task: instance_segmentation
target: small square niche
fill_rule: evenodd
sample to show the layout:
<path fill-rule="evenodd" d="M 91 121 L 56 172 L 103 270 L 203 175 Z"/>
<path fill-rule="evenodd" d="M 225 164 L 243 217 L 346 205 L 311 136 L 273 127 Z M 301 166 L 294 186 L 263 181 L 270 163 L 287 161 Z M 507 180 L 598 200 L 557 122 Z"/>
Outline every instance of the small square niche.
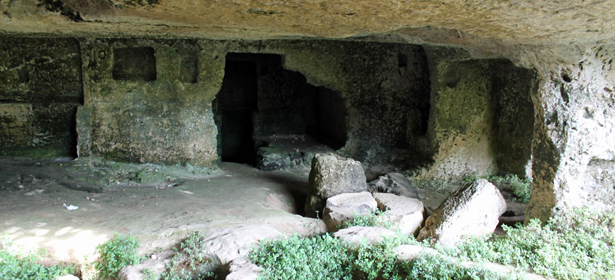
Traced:
<path fill-rule="evenodd" d="M 114 49 L 113 79 L 116 80 L 147 81 L 155 81 L 157 77 L 156 68 L 156 60 L 154 54 L 154 49 L 151 47 L 136 47 L 132 48 L 122 48 Z"/>

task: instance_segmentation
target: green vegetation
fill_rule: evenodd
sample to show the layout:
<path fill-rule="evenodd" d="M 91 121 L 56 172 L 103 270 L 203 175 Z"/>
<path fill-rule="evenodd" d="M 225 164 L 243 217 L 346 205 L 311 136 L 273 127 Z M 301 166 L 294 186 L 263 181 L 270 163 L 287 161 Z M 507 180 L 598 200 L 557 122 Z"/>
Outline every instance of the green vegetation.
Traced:
<path fill-rule="evenodd" d="M 170 263 L 166 263 L 166 270 L 160 275 L 160 279 L 171 280 L 197 279 L 204 279 L 208 277 L 215 277 L 213 271 L 220 266 L 220 261 L 214 256 L 207 254 L 203 242 L 204 236 L 197 232 L 189 235 L 187 239 L 182 242 L 179 247 L 175 249 L 176 253 Z M 97 271 L 93 279 L 106 279 L 116 277 L 121 269 L 126 266 L 133 265 L 138 265 L 144 258 L 137 253 L 141 243 L 135 237 L 131 236 L 126 237 L 122 235 L 114 234 L 113 238 L 106 242 L 97 246 L 96 251 L 99 255 L 98 259 L 93 262 L 93 268 Z M 159 278 L 153 270 L 145 268 L 142 272 L 145 279 L 151 280 Z M 161 252 L 161 247 L 156 250 Z"/>
<path fill-rule="evenodd" d="M 615 231 L 615 213 L 600 214 L 592 212 L 587 209 L 578 209 L 553 219 L 543 226 L 536 220 L 532 220 L 527 226 L 505 227 L 507 235 L 502 237 L 494 236 L 488 239 L 475 239 L 454 248 L 436 248 L 440 254 L 426 254 L 412 261 L 397 261 L 393 249 L 403 244 L 429 246 L 427 242 L 419 243 L 411 237 L 400 235 L 386 239 L 378 245 L 361 244 L 357 246 L 349 246 L 329 234 L 308 238 L 302 238 L 296 235 L 282 240 L 263 242 L 260 247 L 252 251 L 249 256 L 253 262 L 264 268 L 261 279 L 515 279 L 522 277 L 514 273 L 507 275 L 500 275 L 481 267 L 484 262 L 493 262 L 516 266 L 519 271 L 528 271 L 559 279 L 615 279 Z M 378 225 L 381 214 L 360 218 L 354 225 Z M 469 268 L 460 265 L 461 261 L 471 261 L 477 265 Z"/>
<path fill-rule="evenodd" d="M 220 264 L 219 260 L 216 256 L 208 254 L 203 241 L 205 237 L 201 233 L 195 232 L 189 235 L 180 245 L 171 261 L 172 262 L 166 264 L 166 269 L 162 274 L 162 279 L 170 280 L 199 279 L 215 276 L 213 272 Z"/>
<path fill-rule="evenodd" d="M 480 239 L 472 239 L 461 245 L 451 248 L 435 247 L 437 254 L 428 253 L 410 261 L 397 260 L 395 249 L 404 244 L 430 247 L 428 241 L 418 242 L 412 237 L 398 233 L 394 236 L 384 237 L 382 242 L 372 245 L 365 242 L 351 246 L 328 234 L 306 238 L 296 235 L 280 240 L 263 242 L 249 253 L 249 259 L 263 268 L 260 279 L 370 279 L 523 279 L 522 275 L 514 272 L 504 275 L 489 270 L 483 264 L 490 262 L 516 266 L 518 271 L 528 271 L 558 279 L 615 279 L 615 212 L 597 213 L 585 208 L 567 212 L 542 224 L 534 219 L 527 226 L 505 227 L 506 235 Z M 175 249 L 176 253 L 159 277 L 151 270 L 143 271 L 145 279 L 213 279 L 221 264 L 217 257 L 207 253 L 204 236 L 199 233 L 192 233 Z M 48 279 L 72 273 L 72 267 L 42 265 L 40 255 L 24 253 L 5 236 L 1 239 L 0 262 L 0 279 Z M 134 237 L 115 234 L 113 239 L 96 247 L 100 258 L 93 263 L 99 278 L 115 277 L 123 266 L 138 264 L 143 259 L 136 253 L 140 242 Z M 355 219 L 349 226 L 387 226 L 386 212 L 378 212 Z M 466 261 L 473 261 L 474 265 L 462 265 Z"/>
<path fill-rule="evenodd" d="M 28 280 L 33 279 L 53 279 L 57 277 L 73 273 L 73 268 L 69 266 L 63 266 L 55 265 L 49 266 L 42 264 L 42 258 L 40 253 L 30 252 L 15 244 L 8 235 L 0 236 L 0 279 Z"/>
<path fill-rule="evenodd" d="M 531 186 L 531 180 L 527 179 L 521 179 L 516 176 L 518 175 L 508 175 L 504 177 L 500 176 L 492 176 L 487 179 L 494 184 L 499 187 L 508 186 L 518 200 L 524 203 L 528 203 L 530 199 L 531 191 L 530 184 Z"/>
<path fill-rule="evenodd" d="M 138 253 L 138 249 L 140 246 L 140 242 L 135 237 L 131 236 L 126 237 L 120 234 L 115 233 L 113 238 L 104 243 L 97 246 L 96 251 L 99 255 L 98 259 L 93 262 L 95 268 L 98 272 L 98 276 L 102 278 L 109 277 L 116 277 L 121 268 L 126 266 L 139 264 L 143 258 Z"/>
<path fill-rule="evenodd" d="M 258 279 L 295 279 L 300 280 L 337 279 L 436 279 L 517 279 L 513 276 L 502 276 L 479 267 L 473 268 L 463 267 L 441 255 L 427 255 L 410 262 L 397 261 L 394 249 L 398 246 L 405 244 L 420 244 L 412 239 L 404 236 L 385 238 L 383 242 L 375 245 L 370 245 L 366 243 L 359 244 L 358 248 L 348 249 L 343 242 L 335 238 L 330 233 L 325 235 L 306 238 L 302 238 L 296 235 L 286 239 L 261 243 L 260 247 L 250 253 L 249 258 L 264 269 Z"/>
<path fill-rule="evenodd" d="M 363 215 L 355 214 L 353 221 L 344 224 L 344 228 L 355 226 L 368 227 L 382 227 L 386 228 L 390 230 L 394 230 L 395 226 L 394 222 L 393 222 L 387 217 L 386 212 L 378 209 L 374 213 L 366 215 L 364 213 Z"/>
<path fill-rule="evenodd" d="M 612 229 L 615 228 L 615 213 L 602 214 L 594 213 L 586 209 L 578 209 L 550 220 L 546 225 L 542 226 L 538 220 L 531 220 L 527 226 L 518 226 L 514 228 L 506 227 L 507 235 L 502 238 L 494 238 L 490 240 L 474 240 L 447 252 L 452 256 L 475 261 L 488 261 L 514 265 L 523 270 L 530 269 L 536 273 L 559 279 L 615 279 L 615 250 L 613 246 L 615 239 L 615 234 Z"/>
<path fill-rule="evenodd" d="M 468 175 L 464 176 L 463 181 L 470 183 L 476 180 L 481 178 L 486 179 L 501 189 L 510 189 L 517 200 L 518 200 L 524 203 L 528 203 L 530 199 L 531 191 L 530 184 L 531 186 L 531 179 L 521 179 L 516 175 L 510 175 L 500 176 L 496 175 L 492 176 L 479 176 L 475 173 L 473 173 Z"/>

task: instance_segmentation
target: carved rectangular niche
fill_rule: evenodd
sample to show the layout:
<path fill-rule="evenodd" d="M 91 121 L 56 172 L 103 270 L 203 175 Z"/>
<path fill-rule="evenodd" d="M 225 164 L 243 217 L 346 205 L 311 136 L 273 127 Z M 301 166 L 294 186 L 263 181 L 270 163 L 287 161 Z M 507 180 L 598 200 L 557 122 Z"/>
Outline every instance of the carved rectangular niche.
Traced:
<path fill-rule="evenodd" d="M 136 47 L 132 48 L 122 48 L 114 49 L 113 79 L 116 80 L 148 81 L 155 81 L 157 77 L 156 68 L 156 60 L 154 54 L 154 49 L 151 47 Z"/>

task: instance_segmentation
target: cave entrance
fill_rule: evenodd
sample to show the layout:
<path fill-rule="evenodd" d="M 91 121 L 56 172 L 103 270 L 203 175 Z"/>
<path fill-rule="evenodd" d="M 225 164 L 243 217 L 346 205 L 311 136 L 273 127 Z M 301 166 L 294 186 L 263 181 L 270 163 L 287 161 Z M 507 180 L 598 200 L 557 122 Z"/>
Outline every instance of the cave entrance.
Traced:
<path fill-rule="evenodd" d="M 254 142 L 252 138 L 253 129 L 252 126 L 252 116 L 257 108 L 257 72 L 255 63 L 248 61 L 235 61 L 227 59 L 225 70 L 225 75 L 221 89 L 214 101 L 217 125 L 219 129 L 218 134 L 218 153 L 222 161 L 245 163 L 253 163 L 255 158 L 254 149 Z"/>
<path fill-rule="evenodd" d="M 222 161 L 252 164 L 264 170 L 273 170 L 311 164 L 311 159 L 315 153 L 334 151 L 346 145 L 346 105 L 340 93 L 324 87 L 316 87 L 307 83 L 306 78 L 300 73 L 287 70 L 282 67 L 284 56 L 271 54 L 230 53 L 226 57 L 225 75 L 221 89 L 213 103 L 214 116 L 218 130 L 218 153 Z"/>

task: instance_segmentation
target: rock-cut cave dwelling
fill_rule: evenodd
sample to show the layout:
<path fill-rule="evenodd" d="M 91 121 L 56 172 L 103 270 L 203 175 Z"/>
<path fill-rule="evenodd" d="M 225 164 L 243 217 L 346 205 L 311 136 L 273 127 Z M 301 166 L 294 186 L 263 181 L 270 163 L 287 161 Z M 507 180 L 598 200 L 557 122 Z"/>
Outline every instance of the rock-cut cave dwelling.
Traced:
<path fill-rule="evenodd" d="M 425 0 L 420 1 L 382 0 L 281 1 L 129 0 L 0 0 L 0 233 L 25 246 L 46 249 L 54 260 L 85 264 L 98 246 L 116 233 L 138 237 L 143 255 L 171 249 L 192 232 L 214 233 L 241 227 L 249 237 L 251 227 L 268 227 L 282 234 L 316 235 L 328 231 L 321 212 L 310 210 L 310 191 L 317 155 L 330 155 L 359 164 L 362 186 L 390 174 L 402 174 L 424 205 L 425 217 L 433 213 L 449 194 L 472 178 L 511 176 L 530 183 L 529 200 L 515 199 L 502 187 L 507 207 L 499 223 L 527 222 L 533 218 L 543 221 L 582 206 L 598 212 L 612 211 L 615 195 L 615 0 L 594 1 L 510 0 L 493 1 Z"/>

